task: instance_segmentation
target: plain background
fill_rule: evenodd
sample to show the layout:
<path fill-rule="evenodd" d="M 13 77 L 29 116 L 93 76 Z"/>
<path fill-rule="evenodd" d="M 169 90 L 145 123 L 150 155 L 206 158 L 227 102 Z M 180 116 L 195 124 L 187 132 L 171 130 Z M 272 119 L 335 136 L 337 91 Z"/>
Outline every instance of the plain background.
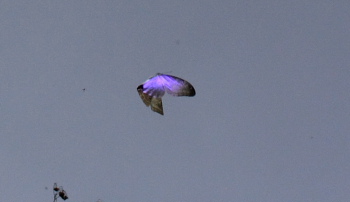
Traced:
<path fill-rule="evenodd" d="M 55 181 L 66 190 L 70 201 L 79 202 L 141 201 L 200 202 L 235 201 L 239 202 L 274 201 L 347 202 L 350 198 L 350 11 L 350 1 L 305 0 L 289 1 L 231 1 L 143 1 L 69 1 L 23 1 L 1 0 L 0 5 L 0 196 L 0 201 L 53 201 L 52 186 Z M 153 112 L 143 104 L 135 88 L 157 72 L 168 73 L 188 80 L 195 87 L 197 94 L 194 98 L 165 96 L 163 100 L 165 116 Z"/>

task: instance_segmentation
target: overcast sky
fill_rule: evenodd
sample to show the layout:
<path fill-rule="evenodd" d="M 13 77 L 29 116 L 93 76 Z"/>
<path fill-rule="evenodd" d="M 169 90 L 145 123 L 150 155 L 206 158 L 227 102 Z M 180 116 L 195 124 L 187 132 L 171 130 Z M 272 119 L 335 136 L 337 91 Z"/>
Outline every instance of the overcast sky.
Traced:
<path fill-rule="evenodd" d="M 1 0 L 0 8 L 0 201 L 53 201 L 52 185 L 55 181 L 66 190 L 70 202 L 116 201 L 203 202 L 308 201 L 312 202 L 349 201 L 350 193 L 350 1 L 303 0 L 291 1 L 232 1 L 144 1 L 89 1 L 39 1 Z M 158 72 L 171 74 L 187 80 L 196 88 L 196 97 L 173 97 L 167 94 L 163 99 L 164 117 L 145 107 L 137 92 L 136 87 Z"/>

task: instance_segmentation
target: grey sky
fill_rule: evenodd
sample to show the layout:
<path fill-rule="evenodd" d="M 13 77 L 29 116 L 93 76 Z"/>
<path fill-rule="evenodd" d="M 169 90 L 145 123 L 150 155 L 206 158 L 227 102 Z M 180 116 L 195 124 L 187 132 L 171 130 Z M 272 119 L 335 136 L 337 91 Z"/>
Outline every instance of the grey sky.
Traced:
<path fill-rule="evenodd" d="M 55 181 L 66 190 L 70 201 L 84 202 L 107 201 L 235 201 L 240 202 L 271 201 L 319 201 L 348 201 L 350 197 L 350 56 L 350 1 L 106 1 L 14 1 L 2 0 L 0 7 L 0 201 L 53 201 L 52 186 Z M 187 80 L 196 88 L 196 97 L 176 98 L 168 95 L 163 98 L 165 116 L 153 112 L 143 104 L 135 88 L 157 72 L 169 73 Z"/>

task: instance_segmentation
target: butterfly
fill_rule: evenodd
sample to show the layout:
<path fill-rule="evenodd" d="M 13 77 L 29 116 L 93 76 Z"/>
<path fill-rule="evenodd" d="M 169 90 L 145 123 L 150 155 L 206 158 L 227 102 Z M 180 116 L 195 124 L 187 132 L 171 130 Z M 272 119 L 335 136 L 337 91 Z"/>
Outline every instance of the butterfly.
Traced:
<path fill-rule="evenodd" d="M 170 75 L 158 73 L 156 75 L 150 78 L 136 88 L 139 94 L 139 95 L 147 107 L 151 105 L 151 110 L 160 114 L 164 115 L 162 103 L 162 98 L 166 92 L 174 96 L 189 96 L 191 97 L 196 95 L 195 90 L 193 86 L 187 81 L 178 77 Z"/>

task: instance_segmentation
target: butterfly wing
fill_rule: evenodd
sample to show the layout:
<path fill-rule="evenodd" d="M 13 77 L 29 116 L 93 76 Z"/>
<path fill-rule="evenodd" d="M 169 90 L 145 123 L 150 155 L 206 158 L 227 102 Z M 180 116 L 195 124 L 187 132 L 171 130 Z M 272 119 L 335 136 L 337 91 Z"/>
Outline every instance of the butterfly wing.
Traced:
<path fill-rule="evenodd" d="M 162 100 L 159 96 L 159 98 L 149 95 L 147 94 L 149 93 L 144 93 L 144 90 L 143 85 L 139 85 L 137 89 L 140 97 L 147 107 L 150 106 L 151 106 L 152 111 L 156 112 L 162 115 L 164 115 L 163 110 L 162 104 Z"/>
<path fill-rule="evenodd" d="M 162 103 L 162 99 L 161 98 L 157 98 L 153 97 L 151 103 L 151 110 L 158 113 L 162 115 L 164 115 Z"/>
<path fill-rule="evenodd" d="M 165 91 L 163 83 L 163 79 L 158 76 L 158 74 L 155 76 L 150 78 L 142 84 L 143 92 L 148 94 L 149 96 L 156 97 L 162 97 L 165 93 Z"/>
<path fill-rule="evenodd" d="M 163 86 L 165 91 L 170 94 L 174 96 L 195 96 L 195 90 L 193 86 L 187 81 L 178 77 L 177 77 L 170 75 L 162 74 L 158 74 L 159 80 L 162 80 Z"/>
<path fill-rule="evenodd" d="M 164 116 L 163 110 L 162 103 L 162 97 L 166 92 L 174 96 L 193 96 L 196 94 L 193 86 L 188 82 L 183 79 L 170 75 L 162 74 L 158 73 L 158 74 L 150 78 L 142 84 L 138 86 L 137 90 L 138 90 L 139 95 L 146 106 L 151 106 L 152 110 Z"/>

